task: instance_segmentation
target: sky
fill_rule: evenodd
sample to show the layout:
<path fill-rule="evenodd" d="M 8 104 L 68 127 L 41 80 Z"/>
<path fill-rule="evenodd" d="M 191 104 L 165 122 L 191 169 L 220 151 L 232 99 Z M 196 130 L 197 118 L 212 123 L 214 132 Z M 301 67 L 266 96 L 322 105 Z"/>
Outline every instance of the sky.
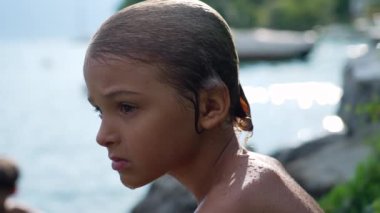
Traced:
<path fill-rule="evenodd" d="M 121 0 L 0 0 L 0 39 L 14 39 L 54 38 L 62 38 L 90 37 L 104 20 L 115 12 Z"/>

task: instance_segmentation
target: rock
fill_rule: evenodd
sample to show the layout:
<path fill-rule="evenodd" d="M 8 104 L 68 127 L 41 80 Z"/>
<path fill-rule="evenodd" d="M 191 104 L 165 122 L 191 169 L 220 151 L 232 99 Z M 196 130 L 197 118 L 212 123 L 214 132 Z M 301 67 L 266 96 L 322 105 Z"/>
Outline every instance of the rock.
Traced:
<path fill-rule="evenodd" d="M 331 135 L 306 143 L 295 149 L 279 151 L 272 156 L 282 162 L 285 168 L 289 173 L 305 190 L 315 198 L 319 198 L 336 185 L 347 181 L 352 177 L 358 164 L 367 158 L 371 151 L 370 147 L 365 142 L 367 135 L 373 135 L 380 127 L 379 125 L 364 128 L 353 137 L 348 137 L 344 135 Z"/>
<path fill-rule="evenodd" d="M 160 178 L 154 182 L 151 186 L 149 191 L 147 195 L 132 211 L 132 213 L 193 213 L 197 206 L 196 200 L 190 192 L 174 178 L 167 175 Z"/>
<path fill-rule="evenodd" d="M 355 131 L 359 130 L 373 122 L 369 114 L 360 112 L 360 107 L 365 104 L 380 98 L 380 50 L 373 49 L 363 56 L 349 61 L 345 69 L 343 80 L 343 89 L 344 93 L 338 110 L 338 114 L 342 119 L 346 125 L 348 134 L 355 134 Z"/>

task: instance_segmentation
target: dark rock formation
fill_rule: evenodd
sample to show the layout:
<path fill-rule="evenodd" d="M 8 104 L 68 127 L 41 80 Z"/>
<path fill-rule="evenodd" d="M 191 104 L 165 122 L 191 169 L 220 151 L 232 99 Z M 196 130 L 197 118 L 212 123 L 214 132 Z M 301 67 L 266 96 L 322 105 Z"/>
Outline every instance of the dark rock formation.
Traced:
<path fill-rule="evenodd" d="M 197 206 L 196 201 L 192 194 L 187 191 L 180 183 L 173 178 L 169 176 L 163 176 L 152 184 L 146 198 L 139 203 L 133 210 L 132 213 L 193 213 Z"/>
<path fill-rule="evenodd" d="M 344 93 L 339 107 L 338 114 L 342 119 L 346 125 L 349 135 L 355 134 L 355 131 L 358 131 L 362 128 L 367 126 L 373 122 L 369 114 L 367 113 L 360 112 L 360 108 L 365 105 L 365 104 L 380 98 L 380 50 L 372 49 L 369 53 L 359 58 L 349 61 L 345 69 L 343 88 Z"/>
<path fill-rule="evenodd" d="M 373 134 L 377 131 L 375 127 L 368 127 L 363 129 L 354 136 L 356 137 L 348 137 L 344 135 L 331 135 L 308 142 L 295 149 L 283 150 L 276 153 L 273 156 L 282 162 L 285 168 L 294 179 L 309 193 L 315 198 L 319 198 L 336 185 L 347 181 L 352 177 L 358 164 L 365 159 L 366 159 L 370 152 L 370 149 L 366 143 L 363 143 L 367 135 Z"/>

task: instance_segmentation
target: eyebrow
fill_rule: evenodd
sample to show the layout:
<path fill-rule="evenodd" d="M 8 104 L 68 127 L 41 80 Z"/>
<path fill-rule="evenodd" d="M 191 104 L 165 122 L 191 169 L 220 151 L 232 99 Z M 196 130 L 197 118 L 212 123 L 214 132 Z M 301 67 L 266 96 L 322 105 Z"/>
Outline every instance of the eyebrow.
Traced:
<path fill-rule="evenodd" d="M 114 90 L 116 91 L 112 91 L 105 94 L 104 96 L 109 99 L 115 98 L 115 97 L 124 95 L 127 96 L 139 95 L 140 93 L 132 91 L 120 90 Z M 89 104 L 95 105 L 93 99 L 89 95 L 88 100 L 91 103 Z"/>

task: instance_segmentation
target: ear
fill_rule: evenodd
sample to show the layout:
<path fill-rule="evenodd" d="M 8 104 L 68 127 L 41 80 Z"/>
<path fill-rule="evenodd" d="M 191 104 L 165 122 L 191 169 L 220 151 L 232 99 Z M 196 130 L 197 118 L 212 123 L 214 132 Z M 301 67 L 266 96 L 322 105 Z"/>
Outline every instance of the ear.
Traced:
<path fill-rule="evenodd" d="M 210 89 L 203 89 L 199 94 L 199 124 L 202 129 L 211 129 L 219 125 L 225 121 L 229 113 L 230 102 L 229 92 L 227 86 L 223 84 L 214 87 Z"/>

